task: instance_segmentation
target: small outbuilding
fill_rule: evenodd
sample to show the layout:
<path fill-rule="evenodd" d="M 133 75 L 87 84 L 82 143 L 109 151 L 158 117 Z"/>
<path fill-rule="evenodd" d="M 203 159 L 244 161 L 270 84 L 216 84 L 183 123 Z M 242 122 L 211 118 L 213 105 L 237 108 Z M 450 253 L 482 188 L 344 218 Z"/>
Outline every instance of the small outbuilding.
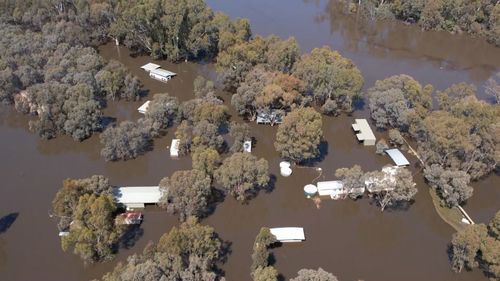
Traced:
<path fill-rule="evenodd" d="M 134 224 L 141 224 L 143 219 L 143 214 L 139 212 L 124 212 L 126 213 L 122 213 L 117 216 L 116 221 L 119 224 L 131 225 Z"/>
<path fill-rule="evenodd" d="M 173 157 L 178 157 L 179 155 L 179 148 L 180 140 L 178 139 L 172 139 L 172 141 L 170 147 L 170 156 Z"/>
<path fill-rule="evenodd" d="M 165 82 L 169 81 L 172 77 L 176 76 L 176 73 L 163 69 L 159 68 L 152 70 L 149 72 L 149 76 L 160 81 Z"/>
<path fill-rule="evenodd" d="M 382 168 L 382 175 L 378 177 L 371 177 L 366 179 L 365 182 L 366 190 L 371 193 L 376 193 L 384 191 L 391 191 L 395 189 L 396 180 L 396 176 L 398 172 L 399 167 L 395 166 L 390 166 Z"/>
<path fill-rule="evenodd" d="M 162 196 L 163 195 L 162 191 L 159 186 L 135 186 L 131 187 L 119 187 L 114 189 L 113 195 L 117 203 L 123 204 L 128 209 L 144 208 L 146 204 L 157 204 Z"/>
<path fill-rule="evenodd" d="M 369 125 L 368 121 L 365 119 L 355 119 L 355 123 L 351 125 L 353 129 L 357 134 L 356 133 L 357 140 L 361 142 L 366 146 L 371 146 L 375 145 L 376 141 L 376 138 L 374 134 Z"/>
<path fill-rule="evenodd" d="M 149 72 L 156 69 L 160 68 L 161 66 L 157 64 L 152 63 L 148 63 L 145 65 L 141 66 L 142 69 L 148 72 Z"/>
<path fill-rule="evenodd" d="M 139 113 L 144 114 L 146 114 L 147 111 L 150 103 L 149 99 L 148 101 L 147 101 L 142 105 L 138 108 Z"/>
<path fill-rule="evenodd" d="M 411 165 L 410 164 L 410 163 L 407 159 L 402 153 L 399 149 L 388 149 L 384 151 L 391 157 L 391 158 L 398 167 Z"/>
<path fill-rule="evenodd" d="M 348 194 L 348 192 L 344 187 L 342 181 L 323 181 L 317 183 L 317 190 L 319 195 L 322 196 L 329 196 L 333 199 L 337 199 Z"/>
<path fill-rule="evenodd" d="M 270 232 L 274 235 L 279 242 L 300 242 L 305 240 L 305 238 L 304 229 L 300 227 L 284 227 L 280 228 L 270 228 Z"/>
<path fill-rule="evenodd" d="M 258 114 L 257 115 L 256 120 L 257 124 L 272 124 L 270 125 L 277 124 L 281 124 L 283 121 L 283 116 L 279 113 L 275 111 L 268 112 L 260 111 L 256 113 Z"/>

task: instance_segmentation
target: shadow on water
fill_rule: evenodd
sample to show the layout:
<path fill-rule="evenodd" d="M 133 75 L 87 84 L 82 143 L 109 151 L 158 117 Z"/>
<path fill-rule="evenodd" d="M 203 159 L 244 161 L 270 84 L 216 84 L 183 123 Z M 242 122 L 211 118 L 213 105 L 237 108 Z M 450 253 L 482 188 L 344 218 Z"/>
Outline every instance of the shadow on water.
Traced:
<path fill-rule="evenodd" d="M 19 213 L 15 212 L 16 213 L 11 213 L 7 215 L 0 218 L 0 234 L 5 233 L 12 225 L 16 220 L 19 215 Z"/>
<path fill-rule="evenodd" d="M 120 239 L 119 244 L 119 248 L 123 248 L 128 249 L 132 248 L 136 243 L 143 235 L 144 234 L 144 230 L 139 226 L 141 225 L 131 225 L 122 236 Z"/>
<path fill-rule="evenodd" d="M 300 163 L 301 166 L 312 167 L 321 162 L 325 159 L 329 152 L 329 146 L 328 141 L 324 140 L 322 140 L 319 145 L 319 153 L 317 157 L 304 161 Z"/>

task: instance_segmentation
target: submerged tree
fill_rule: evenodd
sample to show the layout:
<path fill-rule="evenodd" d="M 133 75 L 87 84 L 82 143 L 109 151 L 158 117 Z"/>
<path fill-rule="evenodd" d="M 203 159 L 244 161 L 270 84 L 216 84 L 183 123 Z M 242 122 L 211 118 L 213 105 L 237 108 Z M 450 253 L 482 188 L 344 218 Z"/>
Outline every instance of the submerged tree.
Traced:
<path fill-rule="evenodd" d="M 178 99 L 167 94 L 155 94 L 152 100 L 149 104 L 145 115 L 145 119 L 149 122 L 152 136 L 157 136 L 160 134 L 165 132 L 168 127 L 172 126 L 178 117 L 179 104 Z"/>
<path fill-rule="evenodd" d="M 401 205 L 410 203 L 418 191 L 413 180 L 412 175 L 410 171 L 404 168 L 398 168 L 395 173 L 395 175 L 389 175 L 386 173 L 382 173 L 382 178 L 378 180 L 377 184 L 381 185 L 382 191 L 375 193 L 374 197 L 377 202 L 381 208 L 381 211 L 383 211 L 388 207 L 396 207 Z"/>
<path fill-rule="evenodd" d="M 251 140 L 250 137 L 250 128 L 247 123 L 242 123 L 232 122 L 230 125 L 229 132 L 230 136 L 234 139 L 233 145 L 231 146 L 230 151 L 234 153 L 237 152 L 242 152 L 243 150 L 243 145 L 245 141 Z"/>
<path fill-rule="evenodd" d="M 303 269 L 299 270 L 298 275 L 297 277 L 290 279 L 290 281 L 338 281 L 338 279 L 332 274 L 328 272 L 327 272 L 321 268 L 318 268 L 318 270 L 308 269 Z"/>
<path fill-rule="evenodd" d="M 70 248 L 73 248 L 73 252 L 78 255 L 86 262 L 92 262 L 108 260 L 112 258 L 117 244 L 123 230 L 115 223 L 115 218 L 117 207 L 115 202 L 111 195 L 107 195 L 83 194 L 80 198 L 72 217 L 72 223 L 70 226 L 68 235 L 62 237 L 62 247 L 65 251 Z"/>
<path fill-rule="evenodd" d="M 215 149 L 211 148 L 205 149 L 197 149 L 193 152 L 192 157 L 192 165 L 193 169 L 199 170 L 207 175 L 213 180 L 214 174 L 217 169 L 221 164 L 221 158 L 219 153 Z"/>
<path fill-rule="evenodd" d="M 135 254 L 130 256 L 124 264 L 120 263 L 115 267 L 113 271 L 108 273 L 103 276 L 102 281 L 154 280 L 200 280 L 221 281 L 225 279 L 219 276 L 217 266 L 223 259 L 224 244 L 215 232 L 212 227 L 199 224 L 196 219 L 191 217 L 179 226 L 174 226 L 169 233 L 164 234 L 157 245 L 148 244 L 141 255 Z"/>
<path fill-rule="evenodd" d="M 273 244 L 277 242 L 276 237 L 271 233 L 269 228 L 262 227 L 256 237 L 253 248 L 252 259 L 251 274 L 254 281 L 277 280 L 277 272 L 273 267 L 269 265 L 269 260 L 270 254 L 269 247 Z"/>
<path fill-rule="evenodd" d="M 100 136 L 101 142 L 104 146 L 100 153 L 107 161 L 126 160 L 135 158 L 144 153 L 151 147 L 151 137 L 148 126 L 143 126 L 139 124 L 128 121 L 123 121 L 119 126 L 111 127 L 105 130 Z"/>
<path fill-rule="evenodd" d="M 344 187 L 348 192 L 349 196 L 354 199 L 363 195 L 365 187 L 364 177 L 364 173 L 359 165 L 355 165 L 351 168 L 340 168 L 335 171 L 335 176 L 339 178 L 342 182 Z"/>
<path fill-rule="evenodd" d="M 424 175 L 430 186 L 436 190 L 442 200 L 442 203 L 448 207 L 453 207 L 458 206 L 472 196 L 473 189 L 470 185 L 470 177 L 465 171 L 451 170 L 445 170 L 441 165 L 434 164 L 424 169 Z"/>
<path fill-rule="evenodd" d="M 300 162 L 311 159 L 312 159 L 320 155 L 319 146 L 323 136 L 322 129 L 322 120 L 321 115 L 312 108 L 307 107 L 305 108 L 300 108 L 292 111 L 284 118 L 283 122 L 278 128 L 275 145 L 277 150 L 283 158 L 291 160 L 295 162 Z"/>
<path fill-rule="evenodd" d="M 313 95 L 315 99 L 321 106 L 330 100 L 335 102 L 335 106 L 328 105 L 328 114 L 337 114 L 341 112 L 351 112 L 353 109 L 352 105 L 353 99 L 360 94 L 364 82 L 361 73 L 352 61 L 343 57 L 336 51 L 331 50 L 327 45 L 325 47 L 313 49 L 310 54 L 305 54 L 294 66 L 293 74 L 306 83 L 308 91 Z"/>
<path fill-rule="evenodd" d="M 244 201 L 258 192 L 262 188 L 266 187 L 270 179 L 268 172 L 268 162 L 264 159 L 260 159 L 248 153 L 235 153 L 224 160 L 221 166 L 215 173 L 215 177 L 219 183 L 223 186 L 226 191 L 240 201 Z"/>
<path fill-rule="evenodd" d="M 159 184 L 164 193 L 163 197 L 160 200 L 160 205 L 170 213 L 179 214 L 180 220 L 184 221 L 188 216 L 203 217 L 208 210 L 212 193 L 211 184 L 211 180 L 205 172 L 197 170 L 189 170 L 187 171 L 177 171 L 173 173 L 171 177 L 163 178 Z"/>

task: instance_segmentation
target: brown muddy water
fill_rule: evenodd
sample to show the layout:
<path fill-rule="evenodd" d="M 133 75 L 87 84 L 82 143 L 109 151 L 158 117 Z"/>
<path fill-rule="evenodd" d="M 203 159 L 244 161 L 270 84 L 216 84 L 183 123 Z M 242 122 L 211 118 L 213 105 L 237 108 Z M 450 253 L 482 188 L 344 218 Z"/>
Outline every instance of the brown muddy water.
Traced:
<path fill-rule="evenodd" d="M 297 244 L 285 244 L 273 250 L 277 269 L 287 279 L 294 276 L 299 269 L 321 267 L 337 275 L 341 281 L 364 279 L 368 281 L 413 280 L 447 281 L 458 280 L 487 280 L 479 270 L 455 275 L 449 268 L 446 247 L 454 230 L 442 221 L 435 211 L 419 171 L 414 170 L 419 190 L 414 204 L 407 210 L 381 212 L 367 200 L 323 201 L 319 209 L 303 195 L 302 187 L 318 176 L 313 168 L 296 168 L 288 179 L 278 175 L 279 158 L 273 146 L 276 127 L 251 125 L 253 135 L 257 141 L 253 154 L 267 159 L 277 180 L 273 192 L 262 192 L 248 204 L 243 205 L 228 197 L 204 223 L 212 225 L 223 239 L 232 241 L 232 252 L 223 268 L 229 281 L 250 280 L 249 271 L 253 241 L 261 226 L 304 226 L 307 240 Z M 145 213 L 144 233 L 131 249 L 121 249 L 115 261 L 97 265 L 84 266 L 79 258 L 61 250 L 55 221 L 48 216 L 51 202 L 63 179 L 87 177 L 94 174 L 104 174 L 115 185 L 154 185 L 177 170 L 190 168 L 190 158 L 170 159 L 167 148 L 175 128 L 164 137 L 155 141 L 155 149 L 136 160 L 108 164 L 99 157 L 100 144 L 97 136 L 78 144 L 66 136 L 43 142 L 27 130 L 28 118 L 0 106 L 0 173 L 2 180 L 0 191 L 0 217 L 14 213 L 18 216 L 8 229 L 0 233 L 0 280 L 86 280 L 97 278 L 133 253 L 140 252 L 148 241 L 155 241 L 177 223 L 177 219 L 155 208 L 148 208 Z M 424 83 L 430 83 L 441 89 L 460 81 L 475 83 L 484 99 L 482 87 L 485 80 L 500 68 L 500 50 L 478 39 L 436 32 L 424 33 L 414 27 L 391 23 L 368 24 L 337 12 L 336 2 L 314 1 L 232 1 L 210 0 L 209 5 L 234 17 L 246 17 L 250 19 L 255 34 L 277 34 L 283 37 L 294 35 L 305 51 L 324 45 L 330 45 L 355 62 L 363 72 L 367 86 L 389 75 L 407 73 Z M 391 162 L 388 158 L 375 155 L 373 147 L 364 147 L 358 144 L 350 128 L 353 117 L 367 116 L 366 110 L 359 110 L 352 116 L 324 117 L 324 132 L 328 147 L 326 157 L 316 165 L 324 170 L 320 179 L 333 179 L 334 169 L 360 164 L 365 170 L 375 170 Z M 130 58 L 128 50 L 107 44 L 99 49 L 104 58 L 119 60 L 139 77 L 151 94 L 168 92 L 183 101 L 192 98 L 192 81 L 197 74 L 214 77 L 213 66 L 184 63 L 176 65 L 160 62 L 161 66 L 180 74 L 166 84 L 149 79 L 139 67 L 150 60 L 145 57 Z M 475 192 L 465 208 L 478 223 L 488 221 L 500 206 L 499 176 L 493 175 L 474 184 Z M 135 109 L 143 102 L 119 102 L 110 104 L 105 113 L 121 120 L 135 120 L 141 116 Z M 220 94 L 228 101 L 228 94 Z"/>

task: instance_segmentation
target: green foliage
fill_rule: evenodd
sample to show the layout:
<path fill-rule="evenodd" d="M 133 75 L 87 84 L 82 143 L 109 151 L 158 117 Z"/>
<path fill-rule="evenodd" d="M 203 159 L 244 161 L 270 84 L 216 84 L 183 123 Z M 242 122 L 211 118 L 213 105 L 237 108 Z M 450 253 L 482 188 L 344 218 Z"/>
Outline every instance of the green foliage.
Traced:
<path fill-rule="evenodd" d="M 379 180 L 379 185 L 381 185 L 382 190 L 374 195 L 374 198 L 383 211 L 388 207 L 396 208 L 402 206 L 409 204 L 412 202 L 418 190 L 415 186 L 417 184 L 413 181 L 413 177 L 411 172 L 405 168 L 398 168 L 394 176 L 386 177 L 382 175 L 382 180 Z"/>
<path fill-rule="evenodd" d="M 215 95 L 215 86 L 213 82 L 213 81 L 205 79 L 205 78 L 201 76 L 197 76 L 194 81 L 193 83 L 194 89 L 194 93 L 196 98 L 203 98 L 209 95 Z"/>
<path fill-rule="evenodd" d="M 271 233 L 269 228 L 263 226 L 256 237 L 253 248 L 252 259 L 251 273 L 254 280 L 267 280 L 266 277 L 270 280 L 276 280 L 272 277 L 276 278 L 277 273 L 275 269 L 269 265 L 269 255 L 270 257 L 269 247 L 273 244 L 277 242 L 276 237 Z"/>
<path fill-rule="evenodd" d="M 253 273 L 253 281 L 277 281 L 278 279 L 278 271 L 272 266 L 268 266 L 264 267 L 257 267 Z"/>
<path fill-rule="evenodd" d="M 345 189 L 349 191 L 349 196 L 354 199 L 358 197 L 363 195 L 365 187 L 364 177 L 364 173 L 359 165 L 355 165 L 351 168 L 340 168 L 335 171 L 335 176 L 339 178 L 342 182 Z"/>
<path fill-rule="evenodd" d="M 322 129 L 322 120 L 321 115 L 312 108 L 307 107 L 293 110 L 284 118 L 283 123 L 279 125 L 276 137 L 275 147 L 282 157 L 286 159 L 289 159 L 295 162 L 299 162 L 314 158 L 320 155 L 319 146 L 323 136 Z"/>
<path fill-rule="evenodd" d="M 338 279 L 332 274 L 323 270 L 322 268 L 318 268 L 318 270 L 308 269 L 303 269 L 299 270 L 298 275 L 297 277 L 290 279 L 290 281 L 338 281 Z"/>
<path fill-rule="evenodd" d="M 178 99 L 167 94 L 155 94 L 152 99 L 148 106 L 145 116 L 145 120 L 149 123 L 151 131 L 152 136 L 157 136 L 165 132 L 167 128 L 173 125 L 178 118 L 179 114 L 179 104 Z"/>
<path fill-rule="evenodd" d="M 223 258 L 223 244 L 221 240 L 210 226 L 204 226 L 200 224 L 194 218 L 190 218 L 178 227 L 174 227 L 167 233 L 162 236 L 157 246 L 151 244 L 146 247 L 142 255 L 135 254 L 129 257 L 125 264 L 118 264 L 113 271 L 108 273 L 103 276 L 103 281 L 116 281 L 145 280 L 149 281 L 160 280 L 180 280 L 187 281 L 210 280 L 212 281 L 225 280 L 218 275 L 216 266 Z"/>
<path fill-rule="evenodd" d="M 80 197 L 77 205 L 72 217 L 73 219 L 69 229 L 69 235 L 62 237 L 62 245 L 63 251 L 73 247 L 73 252 L 78 255 L 86 262 L 94 262 L 112 259 L 116 245 L 121 235 L 122 231 L 115 223 L 116 205 L 111 195 L 105 195 L 85 194 Z"/>
<path fill-rule="evenodd" d="M 381 80 L 376 81 L 375 86 L 368 89 L 369 101 L 369 106 L 372 119 L 375 119 L 377 128 L 397 128 L 404 132 L 408 131 L 411 126 L 415 126 L 416 121 L 425 117 L 428 113 L 432 106 L 432 101 L 431 96 L 432 90 L 431 86 L 422 87 L 418 82 L 408 75 L 397 75 Z"/>
<path fill-rule="evenodd" d="M 427 181 L 432 188 L 436 189 L 439 195 L 442 200 L 442 204 L 448 207 L 454 207 L 459 205 L 472 196 L 473 189 L 470 185 L 470 177 L 465 171 L 451 170 L 446 170 L 442 167 L 436 164 L 434 164 L 424 169 L 424 175 Z"/>
<path fill-rule="evenodd" d="M 193 169 L 201 171 L 207 175 L 212 179 L 216 170 L 221 164 L 221 158 L 219 154 L 216 149 L 210 148 L 205 149 L 196 149 L 192 155 L 192 165 Z"/>
<path fill-rule="evenodd" d="M 364 82 L 363 78 L 359 70 L 352 61 L 343 57 L 336 51 L 331 50 L 327 45 L 323 47 L 313 49 L 310 54 L 305 54 L 294 66 L 293 74 L 306 83 L 307 91 L 313 95 L 315 100 L 321 105 L 325 104 L 329 100 L 333 100 L 337 106 L 335 112 L 329 112 L 335 114 L 342 112 L 350 112 L 353 110 L 352 105 L 353 99 L 359 96 Z M 329 106 L 330 110 L 333 107 Z"/>
<path fill-rule="evenodd" d="M 180 221 L 184 221 L 188 216 L 203 217 L 207 213 L 212 193 L 210 177 L 203 171 L 192 169 L 194 170 L 180 171 L 174 172 L 171 177 L 162 178 L 159 185 L 164 191 L 164 195 L 160 200 L 160 206 L 167 209 L 168 212 L 174 214 L 179 214 Z"/>
<path fill-rule="evenodd" d="M 264 159 L 260 159 L 248 153 L 233 153 L 232 155 L 224 160 L 222 164 L 215 173 L 215 177 L 227 192 L 240 201 L 244 201 L 257 193 L 259 189 L 266 187 L 270 179 L 268 172 L 268 162 Z"/>
<path fill-rule="evenodd" d="M 230 151 L 234 153 L 237 152 L 243 152 L 243 145 L 245 141 L 250 140 L 250 128 L 247 123 L 242 123 L 232 122 L 230 125 L 229 132 L 230 136 L 234 139 L 233 145 L 231 146 Z"/>
<path fill-rule="evenodd" d="M 141 124 L 128 121 L 122 121 L 119 126 L 115 126 L 107 128 L 100 136 L 100 140 L 103 145 L 101 152 L 101 155 L 108 161 L 126 160 L 133 159 L 144 153 L 151 148 L 151 144 L 152 140 L 150 131 L 148 127 Z"/>

